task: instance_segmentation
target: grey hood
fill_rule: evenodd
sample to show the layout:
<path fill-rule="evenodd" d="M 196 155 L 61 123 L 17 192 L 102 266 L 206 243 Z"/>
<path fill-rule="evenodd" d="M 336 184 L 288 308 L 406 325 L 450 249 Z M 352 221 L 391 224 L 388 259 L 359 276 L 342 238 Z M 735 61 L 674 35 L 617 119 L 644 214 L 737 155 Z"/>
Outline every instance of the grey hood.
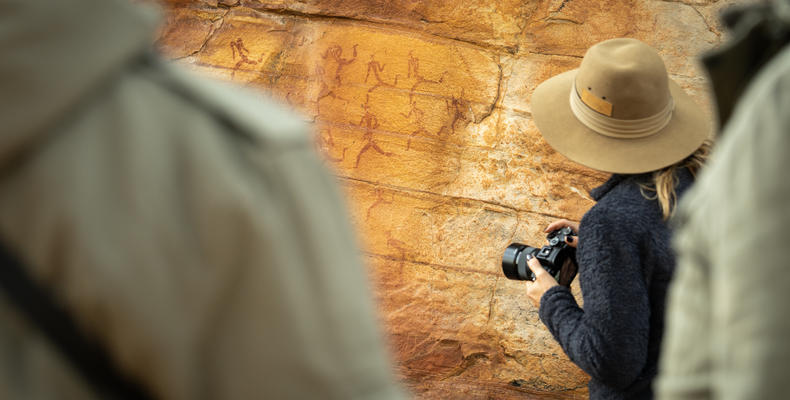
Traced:
<path fill-rule="evenodd" d="M 69 123 L 69 115 L 81 106 L 90 93 L 101 90 L 102 84 L 111 80 L 131 58 L 139 57 L 149 51 L 153 39 L 151 35 L 158 21 L 156 10 L 135 5 L 123 0 L 0 0 L 0 168 L 7 166 L 8 162 L 35 144 L 54 126 Z"/>

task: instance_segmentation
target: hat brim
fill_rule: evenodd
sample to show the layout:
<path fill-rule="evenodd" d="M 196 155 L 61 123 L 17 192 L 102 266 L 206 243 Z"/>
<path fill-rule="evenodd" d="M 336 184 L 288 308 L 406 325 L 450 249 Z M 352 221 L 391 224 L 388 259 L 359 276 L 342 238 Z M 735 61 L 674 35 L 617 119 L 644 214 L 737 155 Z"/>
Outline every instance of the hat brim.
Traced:
<path fill-rule="evenodd" d="M 535 90 L 532 97 L 532 116 L 537 127 L 547 142 L 557 151 L 573 161 L 594 169 L 607 172 L 633 174 L 657 170 L 682 160 L 691 154 L 711 135 L 711 125 L 705 113 L 674 81 L 669 80 L 670 91 L 675 103 L 672 119 L 661 131 L 647 137 L 631 139 L 621 139 L 604 136 L 588 128 L 577 119 L 571 110 L 569 101 L 570 93 L 577 70 L 571 70 L 553 77 L 540 84 Z"/>

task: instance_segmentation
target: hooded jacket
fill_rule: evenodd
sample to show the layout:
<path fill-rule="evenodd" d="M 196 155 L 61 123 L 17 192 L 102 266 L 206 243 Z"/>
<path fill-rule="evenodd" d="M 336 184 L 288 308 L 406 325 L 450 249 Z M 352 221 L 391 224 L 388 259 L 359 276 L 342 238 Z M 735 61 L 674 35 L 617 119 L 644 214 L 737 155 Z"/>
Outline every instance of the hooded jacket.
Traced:
<path fill-rule="evenodd" d="M 160 399 L 237 399 L 270 398 L 382 399 L 399 397 L 376 324 L 366 277 L 358 259 L 347 216 L 333 180 L 314 153 L 308 127 L 279 106 L 240 89 L 196 78 L 159 60 L 150 50 L 158 17 L 149 10 L 118 0 L 0 0 L 0 239 L 18 255 L 32 277 L 66 309 L 83 332 L 101 344 L 119 369 Z M 96 394 L 40 332 L 0 295 L 0 399 L 96 398 Z"/>
<path fill-rule="evenodd" d="M 708 165 L 701 173 L 698 182 L 678 208 L 677 232 L 674 244 L 678 254 L 677 274 L 669 293 L 666 342 L 661 356 L 657 393 L 660 399 L 702 400 L 707 399 L 787 399 L 787 385 L 790 374 L 790 278 L 786 232 L 790 222 L 790 155 L 790 48 L 786 44 L 776 56 L 766 54 L 767 63 L 757 71 L 733 109 L 732 116 L 725 126 Z M 790 32 L 790 1 L 772 1 L 774 15 L 784 17 L 784 32 Z M 736 33 L 734 49 L 745 47 Z"/>

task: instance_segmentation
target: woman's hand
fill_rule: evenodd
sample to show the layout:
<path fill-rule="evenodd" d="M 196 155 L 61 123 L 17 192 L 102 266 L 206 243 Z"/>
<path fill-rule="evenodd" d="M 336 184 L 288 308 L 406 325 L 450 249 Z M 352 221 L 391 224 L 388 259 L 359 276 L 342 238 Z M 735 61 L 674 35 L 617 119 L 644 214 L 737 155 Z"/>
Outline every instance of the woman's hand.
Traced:
<path fill-rule="evenodd" d="M 545 233 L 561 229 L 566 227 L 570 227 L 573 231 L 575 235 L 578 235 L 579 230 L 579 222 L 574 222 L 566 219 L 562 219 L 549 224 L 544 230 Z M 578 236 L 572 237 L 567 237 L 565 243 L 572 247 L 576 248 L 578 244 Z"/>
<path fill-rule="evenodd" d="M 536 307 L 540 307 L 540 300 L 544 293 L 554 286 L 558 286 L 558 282 L 541 266 L 539 261 L 535 257 L 531 255 L 527 255 L 527 265 L 534 274 L 536 278 L 534 282 L 527 282 L 527 292 L 528 296 L 535 305 Z"/>

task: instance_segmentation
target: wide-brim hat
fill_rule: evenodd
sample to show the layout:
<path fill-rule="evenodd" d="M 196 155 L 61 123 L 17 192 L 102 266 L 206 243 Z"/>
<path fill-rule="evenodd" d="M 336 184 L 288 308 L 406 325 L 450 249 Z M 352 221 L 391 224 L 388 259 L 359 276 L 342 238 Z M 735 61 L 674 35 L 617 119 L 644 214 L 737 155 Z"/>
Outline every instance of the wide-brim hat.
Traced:
<path fill-rule="evenodd" d="M 682 160 L 694 152 L 711 134 L 711 124 L 707 115 L 668 75 L 663 62 L 656 50 L 636 39 L 618 38 L 598 43 L 587 51 L 579 68 L 555 76 L 538 85 L 532 96 L 532 114 L 537 127 L 549 145 L 569 159 L 597 170 L 616 173 L 640 173 L 657 170 Z"/>

